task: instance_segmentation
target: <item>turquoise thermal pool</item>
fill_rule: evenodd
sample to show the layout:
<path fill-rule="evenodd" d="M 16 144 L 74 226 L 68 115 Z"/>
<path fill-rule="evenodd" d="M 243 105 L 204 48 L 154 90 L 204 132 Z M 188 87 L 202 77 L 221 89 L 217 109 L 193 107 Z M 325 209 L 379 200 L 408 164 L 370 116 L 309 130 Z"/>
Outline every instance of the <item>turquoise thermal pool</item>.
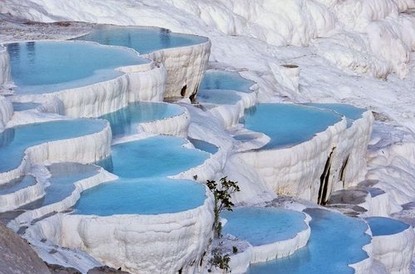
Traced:
<path fill-rule="evenodd" d="M 252 246 L 258 246 L 268 244 L 293 238 L 300 232 L 307 229 L 307 225 L 305 223 L 305 214 L 291 210 L 275 208 L 246 207 L 248 208 L 237 208 L 231 212 L 227 211 L 220 214 L 228 221 L 223 228 L 223 233 L 233 235 L 242 240 L 247 240 Z"/>
<path fill-rule="evenodd" d="M 233 90 L 247 93 L 251 92 L 250 87 L 256 83 L 246 79 L 240 76 L 240 74 L 236 72 L 223 71 L 215 70 L 208 70 L 205 74 L 200 86 L 200 91 L 205 90 Z"/>
<path fill-rule="evenodd" d="M 342 117 L 332 111 L 324 110 L 313 107 L 309 107 L 302 105 L 276 103 L 274 104 L 258 104 L 254 107 L 247 109 L 243 120 L 246 128 L 254 131 L 261 132 L 267 135 L 271 138 L 270 142 L 261 149 L 275 149 L 289 147 L 312 139 L 316 134 L 325 130 L 336 123 L 341 121 Z"/>
<path fill-rule="evenodd" d="M 362 220 L 345 216 L 341 214 L 321 209 L 307 209 L 304 211 L 313 218 L 310 222 L 311 234 L 309 242 L 305 247 L 298 250 L 292 255 L 281 259 L 251 265 L 248 272 L 254 274 L 265 274 L 274 273 L 307 274 L 311 273 L 332 274 L 330 273 L 343 274 L 354 273 L 354 269 L 348 266 L 368 258 L 367 254 L 362 248 L 371 242 L 371 237 L 365 232 L 368 228 L 367 224 Z"/>
<path fill-rule="evenodd" d="M 203 184 L 185 180 L 174 180 L 157 177 L 148 179 L 121 179 L 108 183 L 103 184 L 83 192 L 80 199 L 75 207 L 75 214 L 106 216 L 122 214 L 137 214 L 148 215 L 180 212 L 192 209 L 202 205 L 206 199 L 205 188 Z"/>
<path fill-rule="evenodd" d="M 112 132 L 114 137 L 119 137 L 132 134 L 137 133 L 138 124 L 142 123 L 155 121 L 164 119 L 179 115 L 184 113 L 184 109 L 178 105 L 162 103 L 146 102 L 139 102 L 130 104 L 126 107 L 114 112 L 101 116 L 100 118 L 108 120 L 110 123 Z"/>
<path fill-rule="evenodd" d="M 66 139 L 74 138 L 95 133 L 103 130 L 107 124 L 107 122 L 102 120 L 82 119 L 76 119 L 72 120 L 62 120 L 40 123 L 30 124 L 7 129 L 0 134 L 0 162 L 0 173 L 9 171 L 18 167 L 23 159 L 25 149 L 37 145 L 48 142 Z"/>
<path fill-rule="evenodd" d="M 410 227 L 411 226 L 401 221 L 389 218 L 383 217 L 369 217 L 365 219 L 369 225 L 370 228 L 373 236 L 380 236 L 396 234 L 402 232 Z"/>
<path fill-rule="evenodd" d="M 124 27 L 107 26 L 99 28 L 84 36 L 76 38 L 78 40 L 93 41 L 101 44 L 121 46 L 132 48 L 142 54 L 144 54 L 163 49 L 188 46 L 205 42 L 209 40 L 204 37 L 186 34 L 173 33 L 166 29 L 145 27 Z"/>
<path fill-rule="evenodd" d="M 198 93 L 197 97 L 197 101 L 201 103 L 208 103 L 222 105 L 234 105 L 239 101 L 241 100 L 241 96 L 238 95 L 236 91 L 230 90 L 200 90 Z"/>
<path fill-rule="evenodd" d="M 135 51 L 114 47 L 108 47 L 97 44 L 77 41 L 39 41 L 35 42 L 24 42 L 7 44 L 7 49 L 10 56 L 10 60 L 12 79 L 17 86 L 16 91 L 20 93 L 38 94 L 58 91 L 60 90 L 82 86 L 112 79 L 122 74 L 122 73 L 113 69 L 117 67 L 147 63 L 151 61 L 138 56 Z"/>
<path fill-rule="evenodd" d="M 337 104 L 333 103 L 329 104 L 325 103 L 306 103 L 308 104 L 303 104 L 305 105 L 333 111 L 341 115 L 345 116 L 348 122 L 348 126 L 350 126 L 353 122 L 355 120 L 362 118 L 363 113 L 367 110 L 366 109 L 358 108 L 354 106 L 347 104 Z"/>
<path fill-rule="evenodd" d="M 210 154 L 196 149 L 189 149 L 182 146 L 186 144 L 186 139 L 169 136 L 156 136 L 140 140 L 117 144 L 112 147 L 112 168 L 111 172 L 121 177 L 128 178 L 138 178 L 158 176 L 168 176 L 175 175 L 188 170 L 201 164 L 209 158 Z"/>

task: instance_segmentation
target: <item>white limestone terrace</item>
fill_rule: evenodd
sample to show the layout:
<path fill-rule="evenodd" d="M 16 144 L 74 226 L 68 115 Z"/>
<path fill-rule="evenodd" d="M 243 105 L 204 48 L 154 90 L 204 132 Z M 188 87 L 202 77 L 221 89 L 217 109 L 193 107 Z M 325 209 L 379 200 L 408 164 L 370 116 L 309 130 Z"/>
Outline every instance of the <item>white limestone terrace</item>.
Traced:
<path fill-rule="evenodd" d="M 208 109 L 216 118 L 220 120 L 224 127 L 229 129 L 236 126 L 241 118 L 243 117 L 245 109 L 252 107 L 257 103 L 257 85 L 253 82 L 241 77 L 239 73 L 219 70 L 207 70 L 201 84 L 200 91 L 198 92 L 197 101 L 199 103 Z"/>
<path fill-rule="evenodd" d="M 2 145 L 0 149 L 2 153 L 1 164 L 0 183 L 4 183 L 22 176 L 29 170 L 32 165 L 47 162 L 52 163 L 70 161 L 70 162 L 89 163 L 95 162 L 105 158 L 110 154 L 111 132 L 109 125 L 106 121 L 84 119 L 68 120 L 62 120 L 31 124 L 9 128 L 1 133 L 2 141 Z"/>
<path fill-rule="evenodd" d="M 11 74 L 15 85 L 15 96 L 12 97 L 12 101 L 24 103 L 29 102 L 49 101 L 59 105 L 54 108 L 63 107 L 63 114 L 75 117 L 96 117 L 118 109 L 138 100 L 158 101 L 162 99 L 164 90 L 165 74 L 164 68 L 157 66 L 149 60 L 140 57 L 133 50 L 119 47 L 109 47 L 90 42 L 78 41 L 33 41 L 29 42 L 11 43 L 7 44 L 10 57 Z M 64 72 L 68 70 L 73 71 L 70 75 Z M 60 100 L 54 102 L 55 97 Z M 52 56 L 50 52 L 56 52 Z"/>
<path fill-rule="evenodd" d="M 232 266 L 236 269 L 242 266 L 249 266 L 250 264 L 263 262 L 282 258 L 290 255 L 306 245 L 309 239 L 310 233 L 310 228 L 308 224 L 311 219 L 310 216 L 302 212 L 278 208 L 242 207 L 234 209 L 232 212 L 225 212 L 221 215 L 225 220 L 222 233 L 231 235 L 240 241 L 246 241 L 249 245 L 234 253 L 230 252 L 231 259 Z M 225 238 L 230 238 L 230 236 L 226 234 Z M 244 257 L 246 261 L 240 261 Z M 246 253 L 250 255 L 239 254 L 241 253 Z M 235 262 L 232 261 L 235 256 Z M 245 273 L 246 270 L 240 271 Z"/>
<path fill-rule="evenodd" d="M 4 46 L 0 46 L 0 86 L 7 85 L 5 84 L 10 84 L 11 80 L 11 75 L 9 63 L 9 56 L 7 52 L 7 50 Z"/>
<path fill-rule="evenodd" d="M 208 248 L 212 234 L 213 214 L 213 201 L 211 192 L 202 184 L 193 181 L 168 179 L 157 176 L 165 176 L 204 162 L 208 157 L 208 153 L 185 147 L 185 139 L 165 136 L 156 136 L 143 139 L 115 144 L 112 151 L 112 172 L 121 178 L 117 180 L 91 189 L 82 194 L 72 215 L 60 214 L 44 219 L 28 229 L 26 236 L 30 241 L 39 242 L 44 236 L 52 244 L 84 250 L 100 261 L 111 266 L 134 272 L 147 273 L 173 273 L 180 270 L 200 272 L 206 264 L 203 254 Z M 152 157 L 142 157 L 151 153 Z"/>
<path fill-rule="evenodd" d="M 79 199 L 82 192 L 97 185 L 117 179 L 118 177 L 106 171 L 102 168 L 94 165 L 84 165 L 76 163 L 60 163 L 51 165 L 46 168 L 39 166 L 32 170 L 36 177 L 36 185 L 40 185 L 42 195 L 36 196 L 29 194 L 23 199 L 24 203 L 17 205 L 14 202 L 14 209 L 24 209 L 24 212 L 11 221 L 8 226 L 16 231 L 21 227 L 30 225 L 31 222 L 53 213 L 65 211 L 74 206 Z M 23 191 L 28 192 L 29 188 L 21 183 L 15 184 Z M 11 199 L 16 199 L 17 193 L 15 192 L 9 195 Z M 5 185 L 6 189 L 10 192 L 10 188 Z M 0 197 L 3 200 L 3 193 Z"/>
<path fill-rule="evenodd" d="M 157 64 L 163 64 L 167 71 L 167 77 L 164 98 L 170 100 L 185 98 L 195 98 L 197 92 L 208 62 L 211 44 L 209 38 L 194 35 L 174 33 L 167 29 L 125 26 L 124 27 L 114 26 L 100 26 L 89 33 L 75 39 L 97 42 L 101 44 L 123 46 L 133 48 L 143 56 L 152 60 Z"/>
<path fill-rule="evenodd" d="M 411 226 L 401 221 L 383 217 L 370 217 L 365 219 L 368 223 L 372 233 L 373 257 L 381 262 L 385 266 L 389 273 L 398 273 L 407 274 L 411 273 L 410 269 L 411 259 L 413 255 L 415 243 L 415 232 Z"/>

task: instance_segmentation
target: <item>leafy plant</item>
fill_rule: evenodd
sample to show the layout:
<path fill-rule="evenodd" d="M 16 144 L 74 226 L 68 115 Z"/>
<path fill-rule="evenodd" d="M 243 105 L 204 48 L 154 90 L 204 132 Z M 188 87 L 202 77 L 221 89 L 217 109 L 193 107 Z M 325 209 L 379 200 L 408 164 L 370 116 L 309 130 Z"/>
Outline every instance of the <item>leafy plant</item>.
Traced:
<path fill-rule="evenodd" d="M 239 192 L 240 190 L 239 186 L 238 186 L 236 181 L 232 181 L 227 179 L 227 177 L 224 177 L 219 180 L 219 183 L 213 180 L 207 180 L 207 185 L 210 190 L 214 196 L 214 222 L 213 226 L 214 232 L 214 238 L 221 238 L 222 236 L 221 231 L 222 233 L 222 225 L 220 221 L 220 213 L 225 209 L 231 212 L 234 205 L 231 199 L 231 194 L 235 192 Z"/>
<path fill-rule="evenodd" d="M 236 181 L 232 181 L 227 179 L 227 177 L 223 177 L 217 182 L 213 180 L 208 180 L 207 185 L 210 190 L 214 196 L 214 221 L 213 226 L 214 234 L 214 238 L 218 239 L 222 238 L 222 224 L 220 221 L 220 213 L 224 210 L 232 211 L 234 205 L 231 199 L 231 194 L 240 191 L 240 189 Z M 219 240 L 219 245 L 212 249 L 212 256 L 210 260 L 211 266 L 214 266 L 224 270 L 226 272 L 230 272 L 230 258 L 229 254 L 223 254 L 222 250 L 223 250 L 222 246 L 223 242 Z M 234 247 L 232 252 L 236 253 L 238 248 Z"/>

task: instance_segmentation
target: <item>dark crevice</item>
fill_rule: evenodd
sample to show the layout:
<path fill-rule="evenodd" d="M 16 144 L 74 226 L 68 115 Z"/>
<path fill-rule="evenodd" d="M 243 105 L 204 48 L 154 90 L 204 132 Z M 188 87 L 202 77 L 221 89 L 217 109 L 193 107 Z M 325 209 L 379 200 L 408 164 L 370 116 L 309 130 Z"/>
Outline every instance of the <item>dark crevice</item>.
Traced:
<path fill-rule="evenodd" d="M 180 93 L 182 97 L 184 97 L 186 93 L 187 87 L 187 85 L 184 85 L 182 88 Z"/>
<path fill-rule="evenodd" d="M 343 188 L 345 188 L 345 170 L 347 166 L 349 159 L 350 155 L 348 155 L 342 165 L 340 172 L 340 182 L 341 180 L 343 184 Z"/>
<path fill-rule="evenodd" d="M 323 205 L 327 204 L 328 199 L 327 195 L 329 186 L 330 172 L 331 167 L 332 155 L 335 149 L 336 148 L 333 148 L 327 159 L 323 172 L 320 177 L 320 185 L 318 195 L 318 204 Z"/>

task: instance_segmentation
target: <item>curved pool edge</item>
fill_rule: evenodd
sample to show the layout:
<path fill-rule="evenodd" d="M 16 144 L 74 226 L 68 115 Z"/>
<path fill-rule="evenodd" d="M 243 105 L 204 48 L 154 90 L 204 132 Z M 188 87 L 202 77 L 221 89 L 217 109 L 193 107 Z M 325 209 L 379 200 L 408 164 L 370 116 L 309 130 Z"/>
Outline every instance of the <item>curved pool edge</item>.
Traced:
<path fill-rule="evenodd" d="M 28 229 L 26 234 L 28 238 L 37 241 L 43 238 L 49 239 L 51 243 L 66 247 L 84 250 L 103 263 L 116 268 L 121 267 L 125 270 L 135 272 L 152 273 L 156 272 L 173 273 L 182 269 L 189 272 L 201 270 L 199 263 L 208 247 L 213 236 L 212 226 L 213 222 L 213 196 L 206 187 L 206 197 L 202 205 L 192 209 L 180 212 L 155 215 L 140 215 L 136 214 L 107 216 L 79 215 L 71 215 L 60 213 L 36 223 Z"/>
<path fill-rule="evenodd" d="M 111 129 L 109 123 L 106 121 L 102 121 L 103 125 L 102 130 L 94 133 L 72 138 L 45 142 L 34 146 L 28 147 L 24 150 L 24 154 L 21 163 L 14 169 L 0 173 L 0 184 L 3 184 L 20 177 L 24 175 L 33 165 L 37 164 L 66 162 L 76 162 L 84 164 L 96 162 L 109 156 L 111 152 Z"/>
<path fill-rule="evenodd" d="M 117 176 L 108 172 L 102 168 L 100 168 L 98 173 L 90 177 L 73 182 L 75 189 L 65 198 L 60 201 L 37 208 L 31 210 L 27 210 L 23 213 L 8 223 L 7 226 L 15 231 L 17 231 L 20 227 L 29 225 L 33 220 L 38 219 L 47 215 L 53 213 L 61 212 L 67 210 L 76 204 L 80 197 L 82 192 L 86 190 L 94 187 L 103 183 L 115 180 L 118 178 Z M 44 188 L 42 184 L 42 189 Z"/>

